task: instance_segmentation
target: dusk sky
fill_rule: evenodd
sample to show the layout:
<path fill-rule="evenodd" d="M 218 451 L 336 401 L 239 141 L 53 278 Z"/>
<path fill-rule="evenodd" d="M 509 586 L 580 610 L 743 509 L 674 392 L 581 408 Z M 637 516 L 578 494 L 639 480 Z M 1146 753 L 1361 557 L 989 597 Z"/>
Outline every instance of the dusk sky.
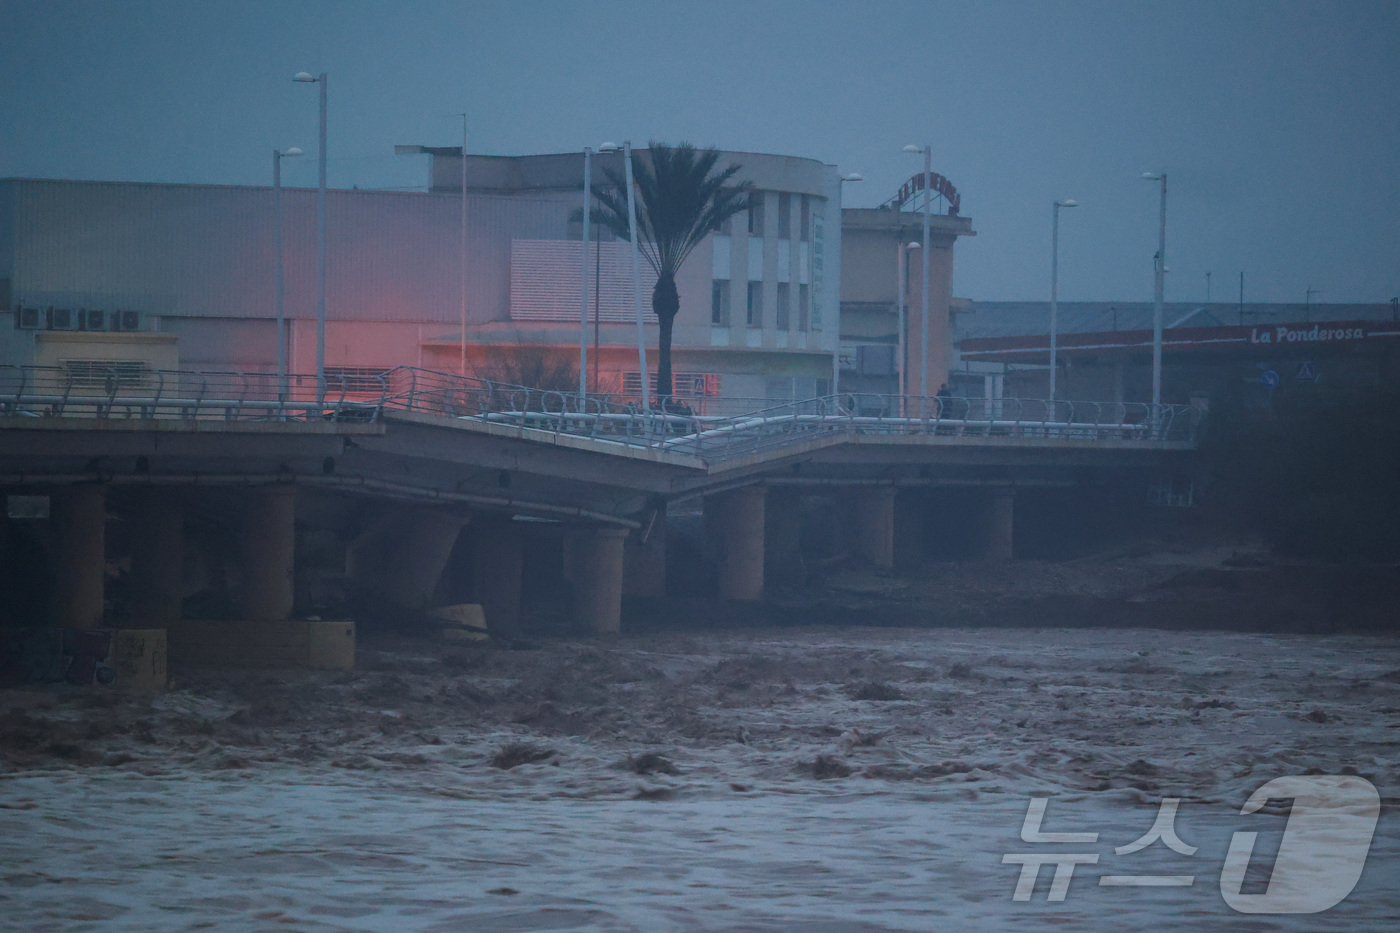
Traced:
<path fill-rule="evenodd" d="M 292 83 L 295 71 L 329 72 L 329 182 L 335 187 L 412 188 L 426 184 L 425 159 L 393 156 L 394 144 L 459 145 L 462 110 L 467 110 L 471 152 L 509 155 L 576 150 L 610 140 L 660 140 L 816 158 L 865 175 L 865 182 L 846 186 L 846 206 L 875 206 L 922 166 L 902 146 L 932 144 L 934 167 L 956 185 L 979 236 L 957 245 L 954 294 L 979 300 L 1048 299 L 1052 200 L 1073 197 L 1082 205 L 1061 215 L 1061 299 L 1151 300 L 1158 189 L 1141 172 L 1169 172 L 1167 300 L 1203 301 L 1210 270 L 1215 301 L 1236 301 L 1240 271 L 1246 273 L 1246 300 L 1302 302 L 1309 286 L 1318 302 L 1390 300 L 1400 283 L 1400 2 L 1207 2 L 662 2 L 70 2 L 0 1 L 0 176 L 268 185 L 272 147 L 301 146 L 308 157 L 283 163 L 289 185 L 315 185 L 316 86 Z"/>

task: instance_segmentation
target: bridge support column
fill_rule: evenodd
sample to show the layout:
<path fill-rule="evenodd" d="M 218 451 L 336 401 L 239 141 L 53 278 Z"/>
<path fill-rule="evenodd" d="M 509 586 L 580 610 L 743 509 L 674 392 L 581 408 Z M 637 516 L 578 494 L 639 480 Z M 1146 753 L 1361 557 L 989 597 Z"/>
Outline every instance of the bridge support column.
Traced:
<path fill-rule="evenodd" d="M 497 634 L 510 633 L 518 629 L 520 620 L 523 580 L 524 554 L 523 528 L 508 515 L 480 515 L 473 520 L 472 550 L 476 601 L 482 605 L 489 630 Z"/>
<path fill-rule="evenodd" d="M 893 552 L 894 568 L 901 570 L 908 570 L 923 564 L 925 556 L 925 527 L 928 509 L 927 497 L 923 489 L 901 489 L 896 493 L 893 520 Z"/>
<path fill-rule="evenodd" d="M 1013 556 L 1014 534 L 1014 504 L 1015 492 L 1012 487 L 994 487 L 989 489 L 982 536 L 982 559 L 997 561 L 1011 560 Z"/>
<path fill-rule="evenodd" d="M 801 493 L 796 487 L 769 487 L 764 505 L 764 570 L 766 579 L 795 584 L 801 583 L 804 577 L 804 569 L 801 556 Z"/>
<path fill-rule="evenodd" d="M 240 543 L 242 586 L 239 603 L 241 613 L 246 619 L 260 621 L 284 620 L 290 617 L 293 603 L 295 487 L 284 485 L 257 489 L 248 494 Z"/>
<path fill-rule="evenodd" d="M 98 485 L 76 485 L 52 492 L 50 517 L 53 536 L 51 559 L 53 585 L 50 618 L 52 623 L 60 627 L 93 628 L 102 626 L 104 611 L 105 548 L 105 487 Z"/>
<path fill-rule="evenodd" d="M 413 610 L 428 608 L 459 535 L 470 520 L 469 516 L 445 509 L 415 509 L 395 517 L 375 535 L 370 547 L 357 555 L 356 565 L 365 565 L 362 571 L 376 580 L 378 595 L 399 606 Z"/>
<path fill-rule="evenodd" d="M 184 507 L 176 493 L 163 489 L 149 489 L 142 492 L 136 499 L 132 514 L 131 595 L 130 606 L 133 628 L 166 628 L 178 622 L 181 616 L 184 576 Z"/>
<path fill-rule="evenodd" d="M 881 568 L 892 568 L 894 564 L 895 542 L 895 505 L 896 491 L 893 486 L 856 487 L 848 495 L 846 538 L 851 556 L 862 562 Z"/>
<path fill-rule="evenodd" d="M 666 507 L 663 502 L 657 509 L 649 525 L 628 536 L 624 542 L 623 577 L 624 592 L 628 595 L 665 597 L 667 590 L 666 565 Z"/>
<path fill-rule="evenodd" d="M 575 617 L 578 623 L 594 633 L 614 633 L 620 630 L 624 569 L 624 543 L 628 533 L 626 529 L 614 527 L 589 527 L 571 533 L 571 564 Z"/>
<path fill-rule="evenodd" d="M 718 562 L 719 597 L 734 600 L 758 600 L 763 596 L 765 547 L 764 542 L 765 508 L 764 504 L 766 488 L 757 486 L 749 486 L 705 497 L 706 512 L 713 512 L 719 545 Z"/>

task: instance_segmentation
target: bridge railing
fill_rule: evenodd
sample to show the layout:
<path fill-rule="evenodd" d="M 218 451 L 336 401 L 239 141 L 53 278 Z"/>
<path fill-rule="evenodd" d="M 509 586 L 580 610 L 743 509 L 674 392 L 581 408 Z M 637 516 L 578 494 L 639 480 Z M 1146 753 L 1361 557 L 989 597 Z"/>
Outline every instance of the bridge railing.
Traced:
<path fill-rule="evenodd" d="M 0 415 L 31 417 L 136 418 L 306 421 L 311 420 L 373 421 L 381 412 L 388 385 L 382 377 L 352 377 L 291 374 L 281 377 L 274 373 L 168 370 L 153 370 L 115 360 L 98 365 L 34 366 L 0 366 Z"/>
<path fill-rule="evenodd" d="M 268 373 L 155 371 L 119 364 L 78 367 L 0 366 L 0 415 L 47 417 L 376 421 L 386 408 L 482 422 L 720 459 L 788 444 L 825 433 L 959 437 L 1057 439 L 1067 441 L 1192 441 L 1198 436 L 1201 412 L 1191 406 L 1009 398 L 909 397 L 856 393 L 789 401 L 727 400 L 729 413 L 717 414 L 676 399 L 648 411 L 624 397 L 547 390 L 402 366 L 374 375 L 284 376 Z"/>

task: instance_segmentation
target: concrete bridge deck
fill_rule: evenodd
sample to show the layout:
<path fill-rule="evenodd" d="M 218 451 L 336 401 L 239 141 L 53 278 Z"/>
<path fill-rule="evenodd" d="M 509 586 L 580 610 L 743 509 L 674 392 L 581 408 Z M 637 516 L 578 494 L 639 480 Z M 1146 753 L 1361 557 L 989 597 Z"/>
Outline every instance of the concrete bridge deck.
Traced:
<path fill-rule="evenodd" d="M 221 499 L 242 531 L 238 607 L 247 618 L 285 618 L 292 610 L 298 500 L 306 494 L 355 504 L 363 520 L 338 524 L 357 582 L 412 610 L 428 605 L 464 526 L 496 544 L 477 546 L 478 601 L 495 604 L 498 618 L 512 614 L 520 588 L 518 519 L 545 519 L 567 524 L 565 574 L 573 586 L 578 617 L 594 630 L 616 629 L 624 576 L 636 592 L 664 588 L 664 514 L 670 504 L 700 498 L 711 515 L 720 595 L 741 600 L 761 597 L 766 565 L 781 566 L 783 548 L 796 548 L 797 497 L 804 491 L 841 492 L 854 554 L 878 564 L 892 565 L 901 543 L 895 498 L 926 488 L 978 487 L 987 493 L 983 536 L 988 556 L 1010 556 L 1015 490 L 1075 483 L 1107 471 L 1158 471 L 1195 447 L 1199 426 L 1195 409 L 1026 400 L 837 398 L 784 402 L 729 416 L 637 411 L 624 400 L 553 393 L 404 368 L 386 373 L 377 386 L 333 384 L 270 374 L 161 373 L 134 385 L 116 372 L 101 386 L 42 369 L 0 372 L 0 486 L 10 494 L 51 496 L 51 618 L 63 624 L 90 625 L 102 621 L 103 532 L 109 488 L 136 524 L 158 515 L 162 527 L 135 546 L 166 550 L 137 560 L 139 585 L 157 594 L 137 602 L 178 615 L 176 559 L 193 500 Z"/>

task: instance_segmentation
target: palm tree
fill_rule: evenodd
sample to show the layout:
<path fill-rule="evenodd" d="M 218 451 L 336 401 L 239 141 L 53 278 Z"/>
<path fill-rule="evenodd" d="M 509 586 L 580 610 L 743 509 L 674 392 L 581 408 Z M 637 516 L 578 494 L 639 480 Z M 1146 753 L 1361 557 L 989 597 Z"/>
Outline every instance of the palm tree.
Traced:
<path fill-rule="evenodd" d="M 721 153 L 713 149 L 700 150 L 685 142 L 673 147 L 652 140 L 649 145 L 649 160 L 634 159 L 633 170 L 638 196 L 639 250 L 658 276 L 651 303 L 659 322 L 659 348 L 657 398 L 664 410 L 673 392 L 671 349 L 673 322 L 680 307 L 675 277 L 689 253 L 725 220 L 750 207 L 751 182 L 730 182 L 742 167 L 737 163 L 711 175 Z M 600 205 L 598 222 L 626 241 L 630 238 L 625 179 L 618 171 L 609 167 L 603 171 L 611 186 L 594 186 L 593 192 Z"/>

